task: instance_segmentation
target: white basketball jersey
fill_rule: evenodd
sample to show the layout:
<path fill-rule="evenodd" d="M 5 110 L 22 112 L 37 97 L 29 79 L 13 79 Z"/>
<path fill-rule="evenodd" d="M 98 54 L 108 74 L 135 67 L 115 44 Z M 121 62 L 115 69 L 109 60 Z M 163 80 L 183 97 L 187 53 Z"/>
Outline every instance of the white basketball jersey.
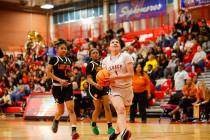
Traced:
<path fill-rule="evenodd" d="M 126 67 L 128 63 L 132 63 L 132 64 L 134 63 L 132 57 L 126 53 L 121 53 L 117 56 L 110 56 L 110 55 L 105 58 L 104 59 L 102 62 L 102 66 L 103 68 L 108 70 L 110 72 L 111 76 L 117 77 L 115 76 L 118 76 L 123 75 L 128 72 L 127 71 Z M 110 84 L 111 88 L 126 88 L 132 86 L 132 78 L 127 79 L 115 80 L 115 82 Z"/>

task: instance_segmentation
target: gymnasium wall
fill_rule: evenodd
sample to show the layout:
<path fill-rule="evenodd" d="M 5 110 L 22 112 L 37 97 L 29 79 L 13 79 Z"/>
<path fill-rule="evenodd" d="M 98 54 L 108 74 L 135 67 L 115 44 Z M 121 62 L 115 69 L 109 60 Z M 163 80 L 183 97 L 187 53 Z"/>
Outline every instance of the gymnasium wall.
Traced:
<path fill-rule="evenodd" d="M 22 47 L 23 49 L 24 44 L 27 39 L 27 34 L 30 30 L 34 30 L 39 32 L 45 39 L 47 35 L 47 31 L 49 20 L 47 21 L 46 15 L 44 15 L 38 14 L 14 11 L 0 10 L 0 21 L 1 19 L 0 26 L 0 35 L 1 33 L 0 42 L 0 48 L 1 48 L 6 51 L 20 51 Z"/>
<path fill-rule="evenodd" d="M 193 18 L 199 20 L 202 18 L 204 18 L 208 20 L 210 20 L 210 5 L 202 7 L 198 8 L 190 9 L 189 10 L 191 13 Z"/>

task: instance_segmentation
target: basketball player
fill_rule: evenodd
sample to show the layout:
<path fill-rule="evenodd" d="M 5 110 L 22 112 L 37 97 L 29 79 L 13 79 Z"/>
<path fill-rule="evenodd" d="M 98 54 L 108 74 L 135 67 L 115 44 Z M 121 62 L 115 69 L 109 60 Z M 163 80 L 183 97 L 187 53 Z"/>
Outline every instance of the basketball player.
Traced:
<path fill-rule="evenodd" d="M 92 98 L 94 106 L 94 111 L 92 115 L 92 121 L 91 125 L 92 127 L 92 131 L 95 135 L 99 135 L 100 132 L 96 123 L 98 117 L 101 111 L 102 107 L 102 105 L 104 106 L 105 114 L 105 116 L 107 120 L 108 129 L 107 133 L 110 134 L 114 132 L 114 128 L 112 126 L 112 116 L 110 108 L 108 92 L 109 91 L 109 87 L 103 87 L 99 85 L 96 81 L 96 75 L 99 70 L 101 70 L 101 68 L 99 58 L 99 52 L 96 48 L 90 50 L 89 55 L 91 59 L 86 68 L 87 80 L 89 84 L 89 91 L 90 95 Z"/>
<path fill-rule="evenodd" d="M 72 128 L 72 138 L 73 140 L 78 139 L 79 135 L 76 130 L 76 116 L 74 110 L 74 106 L 73 93 L 72 84 L 70 80 L 71 72 L 72 66 L 71 68 L 72 63 L 69 58 L 66 57 L 67 48 L 66 45 L 66 41 L 62 39 L 60 39 L 56 42 L 57 50 L 57 54 L 56 56 L 51 58 L 48 65 L 47 70 L 48 77 L 49 77 L 53 80 L 52 93 L 54 97 L 55 101 L 57 105 L 57 113 L 56 113 L 53 121 L 52 128 L 53 133 L 56 133 L 58 129 L 59 120 L 62 115 L 64 112 L 64 102 L 65 104 L 69 114 L 70 121 Z"/>
<path fill-rule="evenodd" d="M 130 106 L 132 103 L 133 96 L 132 83 L 132 78 L 134 74 L 133 65 L 133 59 L 126 53 L 121 53 L 121 47 L 118 40 L 116 39 L 112 39 L 114 40 L 111 40 L 109 49 L 111 54 L 104 59 L 102 63 L 102 67 L 106 69 L 110 72 L 110 78 L 107 78 L 108 81 L 110 81 L 110 85 L 111 89 L 110 98 L 113 105 L 117 113 L 117 128 L 115 132 L 110 135 L 109 140 L 115 140 L 120 133 L 121 135 L 121 140 L 128 140 L 131 136 L 131 131 L 127 129 L 126 120 L 126 111 L 130 110 Z"/>

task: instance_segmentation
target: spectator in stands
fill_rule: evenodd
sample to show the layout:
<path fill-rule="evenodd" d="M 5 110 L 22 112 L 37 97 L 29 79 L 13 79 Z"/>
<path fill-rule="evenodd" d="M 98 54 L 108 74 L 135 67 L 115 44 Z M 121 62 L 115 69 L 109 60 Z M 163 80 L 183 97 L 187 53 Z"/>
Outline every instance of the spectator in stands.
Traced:
<path fill-rule="evenodd" d="M 182 24 L 181 25 L 185 23 L 185 21 L 186 23 L 188 19 L 186 18 L 188 18 L 185 11 L 186 10 L 180 9 L 178 15 L 176 23 L 178 24 Z"/>
<path fill-rule="evenodd" d="M 12 102 L 16 103 L 16 102 L 21 100 L 24 95 L 25 97 L 25 88 L 21 81 L 21 79 L 16 89 L 15 88 L 11 95 L 11 98 Z"/>
<path fill-rule="evenodd" d="M 157 45 L 154 47 L 154 53 L 156 56 L 159 55 L 163 54 L 163 51 L 161 47 Z"/>
<path fill-rule="evenodd" d="M 194 41 L 194 37 L 191 33 L 190 35 L 189 33 L 188 38 L 184 46 L 184 51 L 189 50 L 187 49 L 191 49 L 195 42 Z"/>
<path fill-rule="evenodd" d="M 207 36 L 203 36 L 204 41 L 203 41 L 202 45 L 202 49 L 208 54 L 210 53 L 210 40 Z"/>
<path fill-rule="evenodd" d="M 148 69 L 147 73 L 151 81 L 155 86 L 156 84 L 156 76 L 157 78 L 156 74 L 157 75 L 155 71 L 153 70 L 153 66 L 150 64 L 148 64 Z"/>
<path fill-rule="evenodd" d="M 87 80 L 83 80 L 81 83 L 80 90 L 81 90 L 82 100 L 82 111 L 81 113 L 83 117 L 87 117 L 91 118 L 92 112 L 94 107 L 93 104 L 92 100 L 90 96 L 90 94 L 88 88 L 89 84 L 88 84 Z"/>
<path fill-rule="evenodd" d="M 49 59 L 50 61 L 50 58 L 55 56 L 56 55 L 56 51 L 53 44 L 50 44 L 50 45 L 47 50 L 48 61 Z"/>
<path fill-rule="evenodd" d="M 169 42 L 168 37 L 167 39 L 165 34 L 162 34 L 160 37 L 158 43 L 156 44 L 162 48 L 170 47 L 170 40 Z"/>
<path fill-rule="evenodd" d="M 172 53 L 171 55 L 171 59 L 170 59 L 168 64 L 164 70 L 164 77 L 167 78 L 169 74 L 170 75 L 172 76 L 173 74 L 174 76 L 176 64 L 177 58 L 175 53 Z"/>
<path fill-rule="evenodd" d="M 4 94 L 0 99 L 0 113 L 3 113 L 3 110 L 4 108 L 12 105 L 11 97 L 10 96 L 7 88 L 4 89 Z"/>
<path fill-rule="evenodd" d="M 76 63 L 82 64 L 87 63 L 87 60 L 89 56 L 89 46 L 87 45 L 83 46 L 82 46 L 80 50 L 77 52 L 77 56 L 78 62 Z"/>
<path fill-rule="evenodd" d="M 189 31 L 192 35 L 197 36 L 200 32 L 200 28 L 198 23 L 197 20 L 192 20 L 192 23 L 190 28 Z"/>
<path fill-rule="evenodd" d="M 142 55 L 141 53 L 137 53 L 137 56 L 136 63 L 142 64 L 140 65 L 144 66 L 145 64 L 145 60 Z"/>
<path fill-rule="evenodd" d="M 183 57 L 184 55 L 183 50 L 180 49 L 179 45 L 177 45 L 176 47 L 175 45 L 175 49 L 174 47 L 172 53 L 175 53 L 177 58 L 179 58 L 179 59 L 182 63 Z"/>
<path fill-rule="evenodd" d="M 178 67 L 178 71 L 174 74 L 174 85 L 175 93 L 171 99 L 174 99 L 170 101 L 170 104 L 178 104 L 179 102 L 179 101 L 183 95 L 183 94 L 182 90 L 185 84 L 186 79 L 189 77 L 187 72 L 184 69 L 184 64 L 182 63 L 180 63 Z"/>
<path fill-rule="evenodd" d="M 135 122 L 135 118 L 137 106 L 138 104 L 140 115 L 141 115 L 142 123 L 146 123 L 147 122 L 147 118 L 146 109 L 148 102 L 147 103 L 148 97 L 149 99 L 151 95 L 150 88 L 150 80 L 148 75 L 143 71 L 143 66 L 142 68 L 141 64 L 136 64 L 134 68 L 133 86 L 134 95 L 133 102 L 130 108 L 130 122 L 133 123 Z"/>
<path fill-rule="evenodd" d="M 135 36 L 134 39 L 131 44 L 136 50 L 139 50 L 141 46 L 139 42 L 139 37 L 137 36 Z"/>
<path fill-rule="evenodd" d="M 84 39 L 85 43 L 80 47 L 83 48 L 89 48 L 90 41 L 89 38 L 86 38 Z"/>
<path fill-rule="evenodd" d="M 177 41 L 174 43 L 173 48 L 175 51 L 178 47 L 182 52 L 184 49 L 184 45 L 181 37 L 178 37 Z"/>
<path fill-rule="evenodd" d="M 0 49 L 0 58 L 3 58 L 4 54 L 3 56 L 3 52 L 1 48 Z"/>
<path fill-rule="evenodd" d="M 198 97 L 197 87 L 195 85 L 192 80 L 192 78 L 188 78 L 185 85 L 184 84 L 183 91 L 183 95 L 184 95 L 181 99 L 178 106 L 172 111 L 168 114 L 171 115 L 177 112 L 181 107 L 183 110 L 182 121 L 187 121 L 189 116 L 191 115 L 189 111 L 190 107 L 192 107 L 192 104 L 195 103 Z"/>
<path fill-rule="evenodd" d="M 181 34 L 181 30 L 180 32 L 176 27 L 176 26 L 175 24 L 172 32 L 172 38 L 174 39 L 172 43 L 174 44 L 174 41 L 175 43 L 178 38 L 179 37 L 180 37 L 182 33 Z"/>
<path fill-rule="evenodd" d="M 110 29 L 106 31 L 106 34 L 104 38 L 105 42 L 103 43 L 108 44 L 110 43 L 110 42 L 114 37 L 114 31 L 111 29 Z"/>
<path fill-rule="evenodd" d="M 117 32 L 116 36 L 118 39 L 120 43 L 122 50 L 125 46 L 125 43 L 123 38 L 124 32 L 125 34 L 124 28 L 121 28 L 117 30 Z"/>
<path fill-rule="evenodd" d="M 200 68 L 203 72 L 204 70 L 206 57 L 206 53 L 202 50 L 201 46 L 198 46 L 197 49 L 197 51 L 194 56 L 191 63 L 192 65 L 192 71 L 195 72 L 195 68 L 193 67 L 197 67 Z"/>
<path fill-rule="evenodd" d="M 56 55 L 56 52 L 53 44 L 50 44 L 50 45 L 47 50 L 48 61 L 50 58 L 51 57 L 52 57 Z"/>
<path fill-rule="evenodd" d="M 0 60 L 0 76 L 2 76 L 6 74 L 6 71 L 5 66 Z M 2 49 L 0 47 L 0 58 L 3 58 L 4 55 Z"/>
<path fill-rule="evenodd" d="M 148 57 L 148 62 L 147 60 L 146 64 L 144 68 L 144 71 L 148 71 L 148 65 L 152 65 L 152 69 L 155 70 L 157 68 L 158 64 L 158 63 L 154 55 L 152 54 L 151 53 Z"/>
<path fill-rule="evenodd" d="M 165 54 L 161 54 L 158 61 L 159 66 L 158 64 L 159 68 L 158 66 L 159 72 L 159 77 L 164 77 L 164 71 L 168 65 L 169 61 L 167 59 Z"/>
<path fill-rule="evenodd" d="M 80 68 L 76 66 L 74 67 L 73 68 L 73 72 L 74 76 L 72 80 L 73 81 L 75 81 L 77 85 L 78 88 L 80 88 L 79 85 L 80 87 L 81 79 L 82 75 L 83 75 Z"/>
<path fill-rule="evenodd" d="M 210 91 L 208 87 L 207 86 L 204 81 L 201 81 L 198 85 L 198 90 L 200 98 L 198 99 L 201 99 L 196 101 L 198 102 L 194 103 L 194 105 L 198 105 L 200 106 L 200 110 L 204 112 L 205 114 L 205 116 L 203 120 L 200 121 L 204 122 L 208 122 L 209 121 L 210 105 Z"/>
<path fill-rule="evenodd" d="M 206 36 L 210 39 L 210 29 L 207 24 L 205 19 L 202 19 L 201 22 L 202 23 L 200 29 L 200 33 L 201 35 Z"/>
<path fill-rule="evenodd" d="M 183 59 L 183 62 L 187 70 L 190 65 L 191 68 L 191 64 L 194 54 L 192 53 L 192 49 L 187 49 Z"/>

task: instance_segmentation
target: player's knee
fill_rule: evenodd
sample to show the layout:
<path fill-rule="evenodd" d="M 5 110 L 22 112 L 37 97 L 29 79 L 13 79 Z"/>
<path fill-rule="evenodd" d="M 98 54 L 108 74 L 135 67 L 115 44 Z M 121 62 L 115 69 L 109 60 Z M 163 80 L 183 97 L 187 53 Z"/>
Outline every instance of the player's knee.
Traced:
<path fill-rule="evenodd" d="M 64 114 L 64 110 L 60 110 L 56 113 L 60 116 L 62 116 Z"/>
<path fill-rule="evenodd" d="M 117 113 L 120 114 L 125 114 L 126 112 L 125 107 L 121 106 L 123 107 L 119 107 L 117 110 Z"/>
<path fill-rule="evenodd" d="M 73 114 L 74 113 L 74 109 L 70 107 L 68 109 L 69 114 Z"/>

